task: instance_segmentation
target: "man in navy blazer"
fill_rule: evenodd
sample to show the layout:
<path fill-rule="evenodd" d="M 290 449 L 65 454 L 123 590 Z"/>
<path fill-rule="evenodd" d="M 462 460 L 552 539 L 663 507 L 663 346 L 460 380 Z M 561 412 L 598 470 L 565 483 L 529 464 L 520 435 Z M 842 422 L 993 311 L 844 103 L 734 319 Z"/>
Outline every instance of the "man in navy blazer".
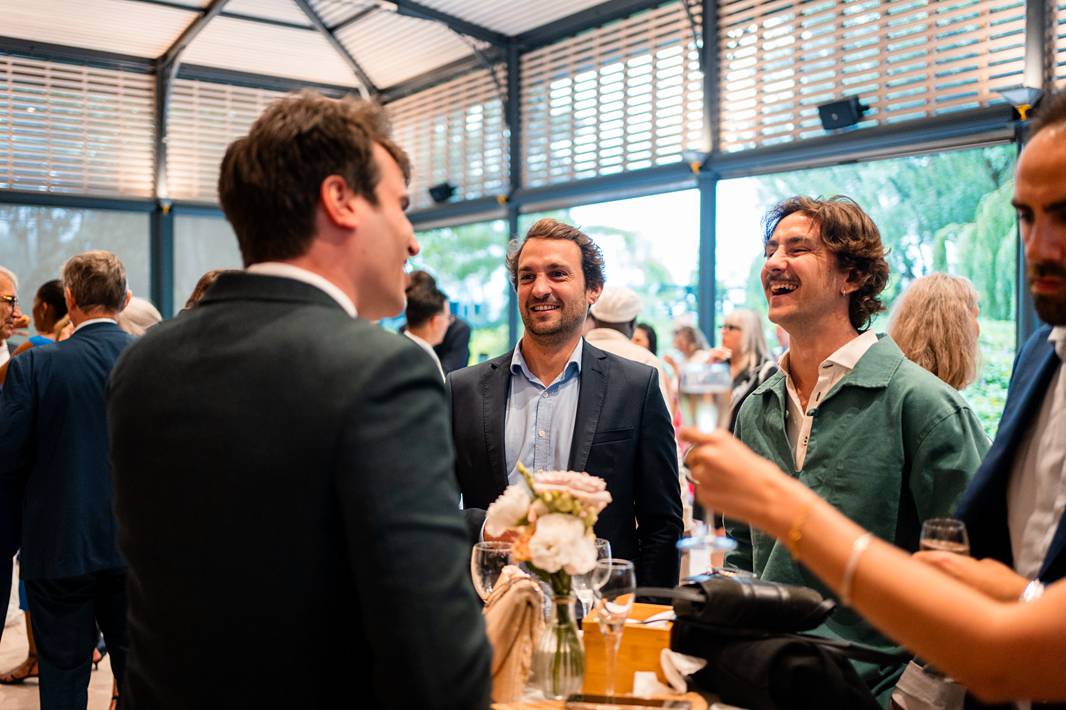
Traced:
<path fill-rule="evenodd" d="M 116 326 L 115 317 L 129 300 L 124 267 L 114 254 L 96 250 L 71 257 L 63 268 L 63 281 L 74 333 L 65 341 L 32 349 L 12 360 L 0 405 L 0 476 L 5 494 L 16 486 L 22 487 L 21 574 L 27 589 L 39 659 L 41 708 L 85 708 L 91 656 L 99 626 L 112 654 L 112 670 L 121 685 L 124 673 L 127 643 L 126 628 L 125 564 L 117 546 L 105 417 L 106 381 L 120 353 L 134 339 Z"/>
<path fill-rule="evenodd" d="M 1037 312 L 1046 324 L 1030 337 L 1017 356 L 1008 394 L 996 439 L 960 502 L 957 515 L 967 523 L 973 558 L 925 553 L 926 559 L 973 586 L 1003 600 L 1030 599 L 1042 592 L 1042 585 L 1066 577 L 1066 526 L 1062 515 L 1066 497 L 1066 375 L 1061 363 L 1066 357 L 1066 91 L 1046 98 L 1032 126 L 1029 140 L 1018 162 L 1013 204 L 1017 210 L 1031 291 Z"/>
<path fill-rule="evenodd" d="M 655 369 L 605 352 L 584 341 L 580 333 L 590 305 L 596 301 L 603 287 L 602 253 L 582 231 L 551 219 L 535 222 L 522 242 L 513 244 L 508 264 L 526 331 L 516 350 L 472 367 L 453 372 L 448 377 L 458 480 L 466 508 L 486 508 L 511 484 L 521 479 L 516 470 L 519 461 L 531 470 L 567 469 L 587 472 L 604 479 L 613 500 L 596 520 L 595 533 L 611 542 L 613 556 L 634 561 L 639 586 L 674 587 L 679 579 L 679 557 L 676 546 L 683 527 L 675 438 Z"/>
<path fill-rule="evenodd" d="M 0 539 L 0 606 L 9 598 L 13 567 L 13 558 L 18 549 L 21 491 L 16 482 L 0 475 Z M 9 361 L 11 354 L 7 340 L 13 334 L 16 321 L 20 315 L 17 293 L 17 280 L 13 272 L 0 265 L 0 367 Z M 0 640 L 3 635 L 3 623 L 0 623 Z M 0 382 L 0 393 L 2 393 L 2 382 Z"/>

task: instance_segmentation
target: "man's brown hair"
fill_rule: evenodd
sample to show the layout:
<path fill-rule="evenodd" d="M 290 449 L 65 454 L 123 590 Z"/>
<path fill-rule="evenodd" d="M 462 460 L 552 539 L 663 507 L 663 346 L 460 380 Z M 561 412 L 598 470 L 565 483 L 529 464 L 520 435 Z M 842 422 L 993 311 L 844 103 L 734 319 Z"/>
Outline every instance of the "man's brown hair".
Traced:
<path fill-rule="evenodd" d="M 64 288 L 69 289 L 74 303 L 83 311 L 101 309 L 113 313 L 119 313 L 125 305 L 127 290 L 126 270 L 117 256 L 109 251 L 86 251 L 67 260 L 62 269 L 62 279 Z"/>
<path fill-rule="evenodd" d="M 582 267 L 586 290 L 600 288 L 605 284 L 604 261 L 602 251 L 589 236 L 577 228 L 552 218 L 543 218 L 534 223 L 520 242 L 516 239 L 511 241 L 506 261 L 512 284 L 517 289 L 518 275 L 518 263 L 523 248 L 530 239 L 565 239 L 573 242 L 581 249 Z"/>
<path fill-rule="evenodd" d="M 822 241 L 859 287 L 850 297 L 849 316 L 852 327 L 861 332 L 867 330 L 873 315 L 885 309 L 878 297 L 887 284 L 889 270 L 879 230 L 872 220 L 853 199 L 841 195 L 837 195 L 826 199 L 798 196 L 787 198 L 771 208 L 764 218 L 764 244 L 770 240 L 779 223 L 791 214 L 800 213 L 810 218 L 819 228 Z"/>
<path fill-rule="evenodd" d="M 1041 101 L 1030 124 L 1027 139 L 1032 139 L 1037 133 L 1046 128 L 1060 124 L 1066 124 L 1066 89 L 1047 94 Z"/>
<path fill-rule="evenodd" d="M 267 108 L 245 136 L 230 144 L 222 161 L 218 187 L 222 209 L 236 232 L 244 264 L 295 258 L 307 252 L 314 233 L 321 183 L 330 175 L 340 175 L 356 194 L 377 205 L 375 190 L 381 173 L 372 153 L 374 144 L 381 145 L 397 163 L 408 181 L 410 177 L 410 164 L 405 152 L 390 139 L 387 115 L 378 104 L 350 98 L 330 99 L 310 90 L 278 100 Z"/>

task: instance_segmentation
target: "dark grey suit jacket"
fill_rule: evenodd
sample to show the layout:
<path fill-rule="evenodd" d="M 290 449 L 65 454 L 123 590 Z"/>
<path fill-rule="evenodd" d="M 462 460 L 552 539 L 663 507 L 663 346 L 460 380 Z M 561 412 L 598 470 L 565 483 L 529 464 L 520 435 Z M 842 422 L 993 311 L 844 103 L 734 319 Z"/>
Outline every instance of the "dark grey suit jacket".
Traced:
<path fill-rule="evenodd" d="M 129 560 L 130 655 L 124 704 L 133 708 L 247 707 L 251 708 L 336 707 L 339 698 L 366 707 L 484 708 L 489 704 L 491 652 L 469 576 L 469 544 L 456 496 L 445 396 L 438 371 L 414 342 L 347 315 L 327 293 L 297 280 L 241 273 L 223 275 L 195 309 L 153 329 L 123 356 L 112 377 L 108 411 L 122 549 Z"/>
<path fill-rule="evenodd" d="M 675 546 L 683 527 L 675 441 L 671 421 L 658 385 L 658 375 L 655 369 L 605 352 L 585 342 L 583 348 L 580 391 L 569 461 L 570 470 L 585 471 L 604 479 L 613 500 L 596 521 L 596 534 L 611 541 L 613 556 L 634 561 L 639 585 L 674 587 L 679 579 L 679 555 Z M 451 397 L 453 435 L 456 451 L 456 469 L 465 507 L 486 508 L 506 489 L 505 415 L 510 386 L 512 352 L 451 374 L 447 381 Z"/>

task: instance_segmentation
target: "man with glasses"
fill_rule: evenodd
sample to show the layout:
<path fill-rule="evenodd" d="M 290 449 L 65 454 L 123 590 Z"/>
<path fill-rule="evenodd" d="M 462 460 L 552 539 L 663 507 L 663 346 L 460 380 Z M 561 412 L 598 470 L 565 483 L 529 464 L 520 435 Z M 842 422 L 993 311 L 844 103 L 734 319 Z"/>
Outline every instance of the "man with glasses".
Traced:
<path fill-rule="evenodd" d="M 21 315 L 17 293 L 18 280 L 14 273 L 5 267 L 0 266 L 0 367 L 8 362 L 14 351 L 14 347 L 8 340 L 20 323 Z"/>
<path fill-rule="evenodd" d="M 6 604 L 10 594 L 10 587 L 13 570 L 13 558 L 18 549 L 19 514 L 21 507 L 21 495 L 15 481 L 5 476 L 0 476 L 0 527 L 0 604 Z M 13 349 L 8 341 L 15 329 L 17 321 L 21 316 L 17 294 L 17 278 L 14 273 L 5 267 L 0 266 L 0 372 L 6 373 L 6 367 L 13 353 Z M 3 624 L 0 622 L 0 640 L 3 635 Z M 0 378 L 0 389 L 4 381 Z"/>

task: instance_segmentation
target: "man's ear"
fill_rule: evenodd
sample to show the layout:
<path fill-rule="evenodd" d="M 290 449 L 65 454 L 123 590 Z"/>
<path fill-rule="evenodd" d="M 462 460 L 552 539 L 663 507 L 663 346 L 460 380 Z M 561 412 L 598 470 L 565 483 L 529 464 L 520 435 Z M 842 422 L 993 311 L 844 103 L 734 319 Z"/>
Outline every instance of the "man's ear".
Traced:
<path fill-rule="evenodd" d="M 602 292 L 603 285 L 592 288 L 586 288 L 586 294 L 588 305 L 590 306 L 596 303 Z"/>
<path fill-rule="evenodd" d="M 132 290 L 128 289 L 124 300 L 122 306 L 119 310 L 120 312 L 126 308 L 129 304 L 133 296 Z"/>
<path fill-rule="evenodd" d="M 319 203 L 324 215 L 330 222 L 338 227 L 348 230 L 358 227 L 358 211 L 356 203 L 357 197 L 344 178 L 338 175 L 329 175 L 322 182 L 320 186 Z"/>
<path fill-rule="evenodd" d="M 67 307 L 68 313 L 78 307 L 72 295 L 72 293 L 69 287 L 64 287 L 64 296 Z"/>
<path fill-rule="evenodd" d="M 866 280 L 864 276 L 860 274 L 854 269 L 850 269 L 841 290 L 842 295 L 848 295 L 858 290 L 862 287 Z"/>

